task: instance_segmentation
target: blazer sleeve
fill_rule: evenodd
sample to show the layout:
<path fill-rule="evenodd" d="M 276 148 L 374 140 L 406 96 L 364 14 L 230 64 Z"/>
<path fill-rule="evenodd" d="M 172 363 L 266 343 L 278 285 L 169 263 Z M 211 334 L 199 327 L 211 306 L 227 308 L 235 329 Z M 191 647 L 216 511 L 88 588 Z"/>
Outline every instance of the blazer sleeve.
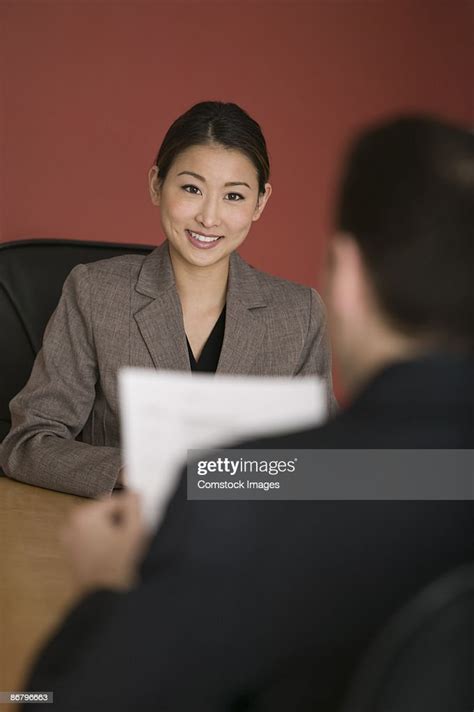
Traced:
<path fill-rule="evenodd" d="M 317 375 L 323 379 L 326 388 L 328 407 L 328 413 L 331 418 L 338 412 L 338 405 L 333 392 L 331 347 L 328 334 L 326 308 L 320 296 L 314 289 L 310 289 L 310 304 L 308 330 L 297 368 L 294 376 Z"/>
<path fill-rule="evenodd" d="M 42 347 L 35 361 L 30 378 L 25 387 L 10 403 L 12 427 L 1 446 L 2 466 L 6 475 L 19 481 L 80 496 L 94 497 L 112 491 L 122 462 L 119 448 L 91 445 L 75 440 L 82 430 L 93 408 L 98 370 L 92 327 L 90 288 L 87 265 L 79 265 L 73 269 L 65 282 L 61 299 L 46 328 Z"/>

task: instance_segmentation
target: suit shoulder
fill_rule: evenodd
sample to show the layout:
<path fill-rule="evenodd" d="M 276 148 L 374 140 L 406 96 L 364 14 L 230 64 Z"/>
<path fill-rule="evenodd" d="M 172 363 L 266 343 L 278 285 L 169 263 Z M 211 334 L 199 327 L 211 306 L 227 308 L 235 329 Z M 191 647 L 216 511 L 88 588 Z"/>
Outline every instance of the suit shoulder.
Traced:
<path fill-rule="evenodd" d="M 264 436 L 232 446 L 236 449 L 262 449 L 271 451 L 297 449 L 305 450 L 320 449 L 342 449 L 350 447 L 355 448 L 360 447 L 355 437 L 351 438 L 351 429 L 355 427 L 352 419 L 347 417 L 346 413 L 342 412 L 319 425 L 312 426 L 299 430 L 277 435 Z"/>
<path fill-rule="evenodd" d="M 87 263 L 86 267 L 89 274 L 92 278 L 107 275 L 127 276 L 133 273 L 138 273 L 140 270 L 147 255 L 134 254 L 128 255 L 120 255 L 116 257 L 100 260 L 95 262 Z"/>
<path fill-rule="evenodd" d="M 63 291 L 90 289 L 102 291 L 108 287 L 119 284 L 121 285 L 128 284 L 130 279 L 136 279 L 142 267 L 146 255 L 124 255 L 93 262 L 79 264 L 74 267 L 69 274 L 65 282 Z"/>
<path fill-rule="evenodd" d="M 303 295 L 307 295 L 310 289 L 310 287 L 299 284 L 290 280 L 275 276 L 252 267 L 250 267 L 261 288 L 265 290 L 268 294 L 272 294 L 276 296 L 283 295 L 294 295 L 301 298 Z"/>
<path fill-rule="evenodd" d="M 255 268 L 251 268 L 259 285 L 269 304 L 288 307 L 289 306 L 308 309 L 324 312 L 324 307 L 322 299 L 318 292 L 312 287 L 300 284 L 259 270 Z"/>
<path fill-rule="evenodd" d="M 136 281 L 143 264 L 146 255 L 133 254 L 135 255 L 123 255 L 94 262 L 78 264 L 72 270 L 65 281 L 63 288 L 63 296 L 81 301 L 88 295 L 96 299 L 100 297 L 101 301 L 109 292 L 115 299 L 120 294 L 127 294 L 130 287 L 130 283 Z"/>
<path fill-rule="evenodd" d="M 297 299 L 308 298 L 310 288 L 296 282 L 292 282 L 288 279 L 276 276 L 267 272 L 263 272 L 255 267 L 249 266 L 261 289 L 266 295 L 275 299 L 286 297 L 290 297 Z"/>

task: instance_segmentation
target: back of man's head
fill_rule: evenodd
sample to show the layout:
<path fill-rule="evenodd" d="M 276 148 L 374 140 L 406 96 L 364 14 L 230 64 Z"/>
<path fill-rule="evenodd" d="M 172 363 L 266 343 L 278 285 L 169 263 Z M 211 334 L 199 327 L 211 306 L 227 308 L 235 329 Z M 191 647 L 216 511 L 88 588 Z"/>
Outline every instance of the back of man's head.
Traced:
<path fill-rule="evenodd" d="M 358 246 L 382 312 L 398 331 L 409 336 L 425 335 L 448 347 L 473 349 L 474 342 L 474 134 L 460 127 L 429 118 L 416 116 L 401 118 L 372 127 L 357 138 L 349 153 L 339 195 L 336 217 L 337 228 L 340 232 L 351 235 Z"/>

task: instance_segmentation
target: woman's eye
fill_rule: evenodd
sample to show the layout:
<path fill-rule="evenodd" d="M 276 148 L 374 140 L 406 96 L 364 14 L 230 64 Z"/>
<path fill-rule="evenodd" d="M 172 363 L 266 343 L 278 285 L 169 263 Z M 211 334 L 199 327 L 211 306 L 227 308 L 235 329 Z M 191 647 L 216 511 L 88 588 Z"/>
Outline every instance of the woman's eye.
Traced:
<path fill-rule="evenodd" d="M 197 195 L 198 194 L 200 194 L 200 192 L 199 188 L 191 184 L 187 185 L 182 186 L 183 190 L 184 190 L 189 193 Z"/>
<path fill-rule="evenodd" d="M 236 193 L 228 193 L 226 198 L 232 202 L 238 202 L 242 200 L 244 200 L 244 196 L 240 194 Z"/>

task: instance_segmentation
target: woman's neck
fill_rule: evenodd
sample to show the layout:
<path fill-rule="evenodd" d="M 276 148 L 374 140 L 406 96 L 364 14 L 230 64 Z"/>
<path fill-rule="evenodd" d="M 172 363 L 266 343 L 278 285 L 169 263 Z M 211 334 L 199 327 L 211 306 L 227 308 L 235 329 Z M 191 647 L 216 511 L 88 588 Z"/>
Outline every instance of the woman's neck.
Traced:
<path fill-rule="evenodd" d="M 203 267 L 196 266 L 182 260 L 178 254 L 170 249 L 170 256 L 175 278 L 176 287 L 183 309 L 190 305 L 199 305 L 203 311 L 216 310 L 221 311 L 225 304 L 229 269 L 229 258 L 222 260 L 215 264 Z"/>

